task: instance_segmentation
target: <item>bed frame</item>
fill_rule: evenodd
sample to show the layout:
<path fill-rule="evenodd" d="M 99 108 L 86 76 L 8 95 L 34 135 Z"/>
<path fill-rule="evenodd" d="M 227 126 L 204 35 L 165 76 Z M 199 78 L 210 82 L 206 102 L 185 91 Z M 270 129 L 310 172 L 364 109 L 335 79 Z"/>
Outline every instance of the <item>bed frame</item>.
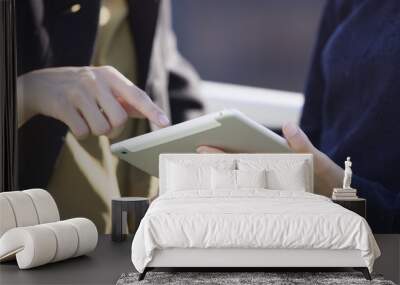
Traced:
<path fill-rule="evenodd" d="M 346 267 L 361 271 L 367 280 L 371 280 L 371 276 L 359 250 L 307 249 L 270 249 L 236 248 L 209 248 L 205 249 L 193 248 L 171 248 L 156 250 L 152 259 L 143 272 L 139 276 L 139 280 L 143 280 L 147 272 L 156 268 L 231 268 L 238 271 L 246 271 L 246 269 L 279 268 L 342 268 Z M 308 178 L 308 182 L 305 188 L 307 192 L 313 192 L 313 163 L 312 155 L 308 154 L 236 154 L 210 155 L 202 154 L 200 158 L 195 154 L 162 154 L 160 157 L 160 167 L 159 171 L 160 177 L 160 195 L 165 190 L 166 178 L 166 161 L 181 160 L 185 159 L 200 161 L 204 159 L 207 161 L 222 159 L 233 159 L 248 158 L 252 156 L 264 159 L 287 159 L 289 155 L 291 160 L 304 160 L 309 166 Z"/>
<path fill-rule="evenodd" d="M 349 267 L 362 272 L 367 281 L 372 279 L 359 250 L 339 250 L 317 249 L 230 249 L 214 249 L 172 248 L 170 249 L 156 250 L 152 260 L 145 269 L 139 276 L 139 280 L 143 280 L 147 272 L 156 268 L 227 268 L 238 269 L 238 271 L 246 271 L 246 269 L 263 268 L 326 268 Z"/>

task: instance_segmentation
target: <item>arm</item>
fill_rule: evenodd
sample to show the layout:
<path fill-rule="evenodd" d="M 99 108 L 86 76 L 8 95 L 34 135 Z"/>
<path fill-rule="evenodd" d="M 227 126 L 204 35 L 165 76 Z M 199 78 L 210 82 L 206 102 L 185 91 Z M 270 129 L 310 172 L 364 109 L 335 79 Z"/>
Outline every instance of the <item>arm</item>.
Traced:
<path fill-rule="evenodd" d="M 309 71 L 305 89 L 305 99 L 300 124 L 301 127 L 310 139 L 314 146 L 319 147 L 322 122 L 323 102 L 323 97 L 325 90 L 325 85 L 323 76 L 322 65 L 323 50 L 327 42 L 336 29 L 336 28 L 345 14 L 344 7 L 337 8 L 340 6 L 339 1 L 329 1 L 326 5 L 321 17 L 319 29 L 314 49 Z"/>
<path fill-rule="evenodd" d="M 65 5 L 49 1 L 31 0 L 27 1 L 17 1 L 18 31 L 18 68 L 17 91 L 18 113 L 18 127 L 22 125 L 36 115 L 43 115 L 57 119 L 66 124 L 77 137 L 84 137 L 90 133 L 97 135 L 115 135 L 121 130 L 128 117 L 144 117 L 160 127 L 167 125 L 169 121 L 164 112 L 153 103 L 146 94 L 115 69 L 109 66 L 93 67 L 88 67 L 98 23 L 99 1 L 93 1 L 84 9 L 75 15 L 67 14 Z M 30 130 L 35 132 L 42 128 L 35 123 L 35 129 L 29 126 L 21 132 L 21 137 Z M 85 25 L 76 33 L 71 33 L 71 29 L 78 26 L 83 20 Z M 52 23 L 59 15 L 63 18 L 55 28 Z M 50 120 L 38 120 L 48 126 Z M 69 21 L 69 17 L 73 17 L 74 21 Z M 52 132 L 51 137 L 58 137 Z"/>
<path fill-rule="evenodd" d="M 351 9 L 352 1 L 348 1 L 344 4 L 339 1 L 329 1 L 326 6 L 322 16 L 319 32 L 311 64 L 305 91 L 305 101 L 301 121 L 302 128 L 316 148 L 319 146 L 319 140 L 321 131 L 323 95 L 325 89 L 321 63 L 324 46 L 336 28 L 346 16 Z M 368 220 L 374 231 L 381 233 L 386 232 L 393 232 L 393 229 L 400 227 L 400 195 L 393 192 L 378 183 L 357 176 L 353 176 L 353 185 L 358 191 L 358 195 L 363 198 L 367 199 L 367 204 Z M 330 176 L 334 177 L 338 187 L 340 180 L 340 172 L 338 168 L 332 167 L 334 170 Z M 318 189 L 318 181 L 316 181 L 316 191 L 323 193 L 323 188 Z M 327 185 L 335 185 L 331 183 Z"/>
<path fill-rule="evenodd" d="M 97 135 L 114 135 L 120 131 L 128 117 L 148 118 L 153 123 L 161 127 L 168 125 L 169 121 L 163 111 L 154 104 L 146 94 L 115 69 L 109 66 L 99 67 L 68 67 L 46 68 L 29 72 L 18 77 L 17 84 L 18 116 L 18 125 L 20 126 L 34 116 L 39 114 L 55 118 L 65 123 L 78 138 L 84 137 L 90 133 Z"/>

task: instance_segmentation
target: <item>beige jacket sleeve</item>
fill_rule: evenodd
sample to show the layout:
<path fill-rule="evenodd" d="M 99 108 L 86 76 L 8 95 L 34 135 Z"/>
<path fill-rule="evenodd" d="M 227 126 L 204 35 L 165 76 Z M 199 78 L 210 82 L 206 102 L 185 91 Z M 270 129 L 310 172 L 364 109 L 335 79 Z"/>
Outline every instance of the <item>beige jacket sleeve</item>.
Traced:
<path fill-rule="evenodd" d="M 171 112 L 173 121 L 176 122 L 187 119 L 187 115 L 188 111 L 202 111 L 202 105 L 199 89 L 200 81 L 199 77 L 193 68 L 180 54 L 177 49 L 176 37 L 172 29 L 171 14 L 171 4 L 169 0 L 162 0 L 160 6 L 160 10 L 153 47 L 148 80 L 146 85 L 146 89 L 151 91 L 157 104 L 164 109 Z"/>

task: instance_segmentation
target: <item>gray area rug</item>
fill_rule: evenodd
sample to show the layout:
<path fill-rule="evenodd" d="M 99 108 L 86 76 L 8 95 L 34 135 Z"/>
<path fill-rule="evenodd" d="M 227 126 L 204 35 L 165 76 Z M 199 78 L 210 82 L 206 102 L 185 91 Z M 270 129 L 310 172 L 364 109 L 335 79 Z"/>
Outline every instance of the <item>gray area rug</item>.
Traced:
<path fill-rule="evenodd" d="M 263 284 L 272 285 L 281 284 L 285 285 L 310 284 L 326 284 L 330 285 L 343 284 L 363 284 L 396 285 L 393 282 L 384 280 L 382 276 L 372 275 L 373 281 L 366 280 L 361 273 L 357 272 L 267 272 L 148 272 L 144 280 L 138 281 L 138 273 L 134 273 L 122 274 L 116 285 L 128 285 L 141 284 L 139 285 L 154 284 L 160 285 L 167 284 L 175 285 L 194 284 L 232 285 L 241 284 Z"/>

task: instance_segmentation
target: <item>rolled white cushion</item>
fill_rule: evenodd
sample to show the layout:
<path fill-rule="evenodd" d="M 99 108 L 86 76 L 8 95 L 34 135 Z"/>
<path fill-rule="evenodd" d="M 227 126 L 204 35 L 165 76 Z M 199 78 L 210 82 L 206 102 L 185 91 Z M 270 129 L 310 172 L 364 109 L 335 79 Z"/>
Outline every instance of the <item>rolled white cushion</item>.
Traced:
<path fill-rule="evenodd" d="M 9 202 L 15 216 L 16 223 L 17 227 L 22 227 L 35 225 L 39 223 L 38 216 L 33 201 L 29 195 L 21 191 L 14 191 L 10 192 L 4 192 L 0 194 L 2 196 L 6 198 Z"/>
<path fill-rule="evenodd" d="M 10 229 L 14 228 L 17 226 L 13 210 L 8 199 L 1 195 L 0 196 L 0 237 L 7 231 Z"/>
<path fill-rule="evenodd" d="M 73 225 L 78 234 L 78 247 L 74 255 L 74 257 L 82 255 L 87 253 L 95 249 L 97 245 L 98 239 L 98 234 L 97 229 L 93 222 L 87 219 L 83 218 L 74 218 L 67 220 L 63 221 L 72 225 Z"/>
<path fill-rule="evenodd" d="M 14 228 L 6 232 L 0 239 L 0 260 L 6 259 L 13 255 L 16 255 L 17 262 L 20 269 L 26 269 L 42 265 L 51 262 L 55 255 L 57 246 L 56 237 L 52 230 L 41 225 L 35 225 L 37 226 L 22 227 Z"/>
<path fill-rule="evenodd" d="M 60 219 L 59 212 L 56 204 L 53 198 L 50 193 L 42 189 L 30 189 L 28 190 L 24 190 L 23 192 L 29 195 L 33 202 L 39 219 L 39 224 L 41 224 L 59 221 Z"/>
<path fill-rule="evenodd" d="M 17 262 L 20 269 L 26 269 L 39 266 L 44 264 L 82 255 L 91 251 L 97 246 L 98 237 L 96 226 L 89 220 L 82 217 L 63 221 L 26 227 L 20 227 L 9 230 L 0 238 L 0 261 L 8 260 L 16 256 Z"/>
<path fill-rule="evenodd" d="M 57 245 L 56 252 L 51 262 L 55 262 L 73 257 L 78 249 L 78 240 L 79 240 L 77 231 L 75 229 L 71 224 L 66 221 L 61 221 L 52 223 L 44 224 L 42 225 L 52 230 L 56 237 Z"/>

